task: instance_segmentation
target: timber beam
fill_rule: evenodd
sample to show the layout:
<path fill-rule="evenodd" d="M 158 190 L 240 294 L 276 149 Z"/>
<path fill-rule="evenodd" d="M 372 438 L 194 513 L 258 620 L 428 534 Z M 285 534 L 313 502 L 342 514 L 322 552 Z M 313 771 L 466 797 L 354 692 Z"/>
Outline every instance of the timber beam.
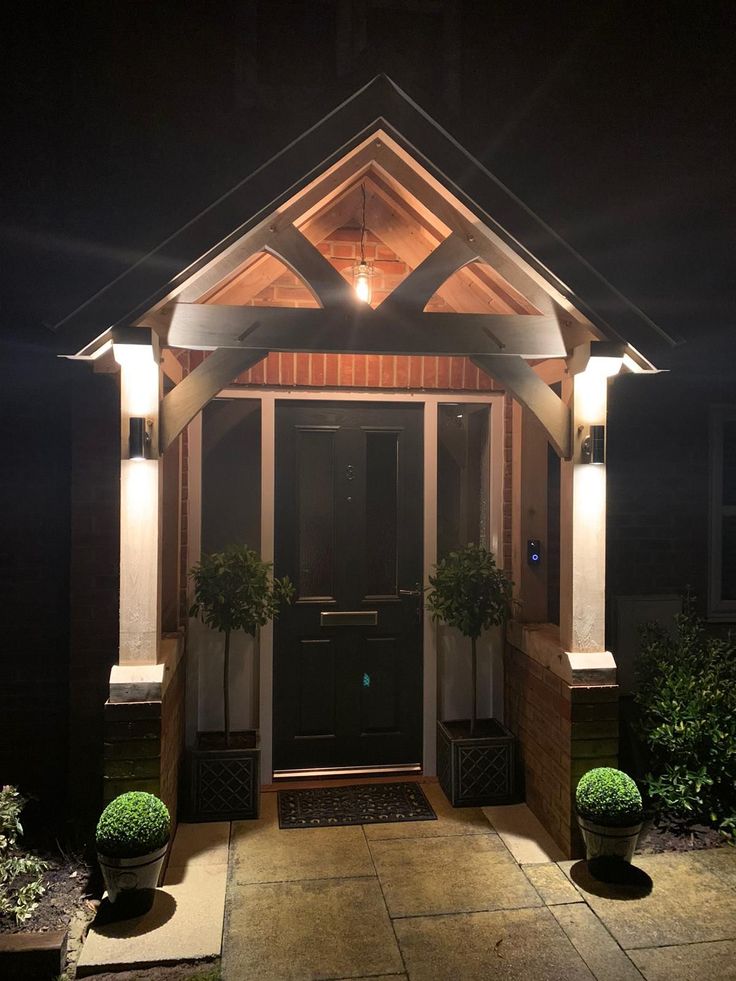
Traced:
<path fill-rule="evenodd" d="M 176 303 L 151 318 L 167 346 L 203 350 L 226 348 L 277 351 L 417 355 L 499 355 L 538 359 L 566 356 L 566 349 L 555 316 L 437 313 L 419 313 L 397 309 L 382 312 L 380 306 L 375 310 L 357 301 L 328 309 L 301 309 Z"/>

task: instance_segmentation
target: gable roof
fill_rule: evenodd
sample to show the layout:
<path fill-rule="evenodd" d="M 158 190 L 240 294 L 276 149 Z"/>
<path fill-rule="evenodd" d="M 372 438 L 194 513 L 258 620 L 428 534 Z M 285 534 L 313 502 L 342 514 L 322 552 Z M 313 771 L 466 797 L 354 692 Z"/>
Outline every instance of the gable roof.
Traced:
<path fill-rule="evenodd" d="M 524 261 L 551 290 L 587 318 L 604 339 L 626 342 L 648 357 L 677 342 L 620 293 L 386 76 L 381 74 L 305 132 L 83 304 L 60 324 L 69 349 L 88 345 L 109 327 L 132 323 L 172 293 L 321 174 L 377 133 L 384 133 Z M 179 269 L 173 277 L 166 270 Z"/>

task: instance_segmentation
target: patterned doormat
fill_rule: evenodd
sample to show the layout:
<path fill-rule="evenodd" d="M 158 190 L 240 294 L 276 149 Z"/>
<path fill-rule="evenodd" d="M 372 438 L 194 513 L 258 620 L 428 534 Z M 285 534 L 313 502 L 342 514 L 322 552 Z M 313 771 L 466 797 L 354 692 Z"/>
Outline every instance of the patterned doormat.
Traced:
<path fill-rule="evenodd" d="M 278 805 L 279 827 L 283 829 L 308 828 L 428 820 L 438 820 L 419 783 L 409 782 L 355 785 L 303 790 L 284 790 L 278 792 Z"/>

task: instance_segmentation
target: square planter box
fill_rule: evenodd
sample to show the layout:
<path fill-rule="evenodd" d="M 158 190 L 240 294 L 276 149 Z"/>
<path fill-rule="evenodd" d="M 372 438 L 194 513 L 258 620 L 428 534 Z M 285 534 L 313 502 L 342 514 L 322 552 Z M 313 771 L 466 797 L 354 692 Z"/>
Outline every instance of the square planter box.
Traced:
<path fill-rule="evenodd" d="M 254 819 L 259 816 L 260 782 L 260 750 L 257 733 L 253 731 L 231 733 L 231 745 L 227 747 L 222 733 L 199 733 L 197 747 L 188 751 L 189 820 L 197 822 Z"/>
<path fill-rule="evenodd" d="M 495 719 L 477 720 L 475 736 L 469 737 L 469 724 L 465 719 L 437 723 L 437 753 L 438 779 L 445 794 L 453 807 L 505 804 L 514 802 L 515 747 L 515 736 Z"/>

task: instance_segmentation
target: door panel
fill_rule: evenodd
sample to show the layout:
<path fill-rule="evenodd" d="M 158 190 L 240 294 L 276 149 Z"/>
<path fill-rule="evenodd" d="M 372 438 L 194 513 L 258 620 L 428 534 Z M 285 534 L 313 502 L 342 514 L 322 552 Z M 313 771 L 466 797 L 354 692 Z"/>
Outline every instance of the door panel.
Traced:
<path fill-rule="evenodd" d="M 276 404 L 276 574 L 289 576 L 298 588 L 294 604 L 283 610 L 274 627 L 274 764 L 276 770 L 418 763 L 421 758 L 421 612 L 417 598 L 400 595 L 400 589 L 411 589 L 421 580 L 422 488 L 422 406 L 297 402 Z M 323 612 L 342 615 L 323 618 Z"/>

